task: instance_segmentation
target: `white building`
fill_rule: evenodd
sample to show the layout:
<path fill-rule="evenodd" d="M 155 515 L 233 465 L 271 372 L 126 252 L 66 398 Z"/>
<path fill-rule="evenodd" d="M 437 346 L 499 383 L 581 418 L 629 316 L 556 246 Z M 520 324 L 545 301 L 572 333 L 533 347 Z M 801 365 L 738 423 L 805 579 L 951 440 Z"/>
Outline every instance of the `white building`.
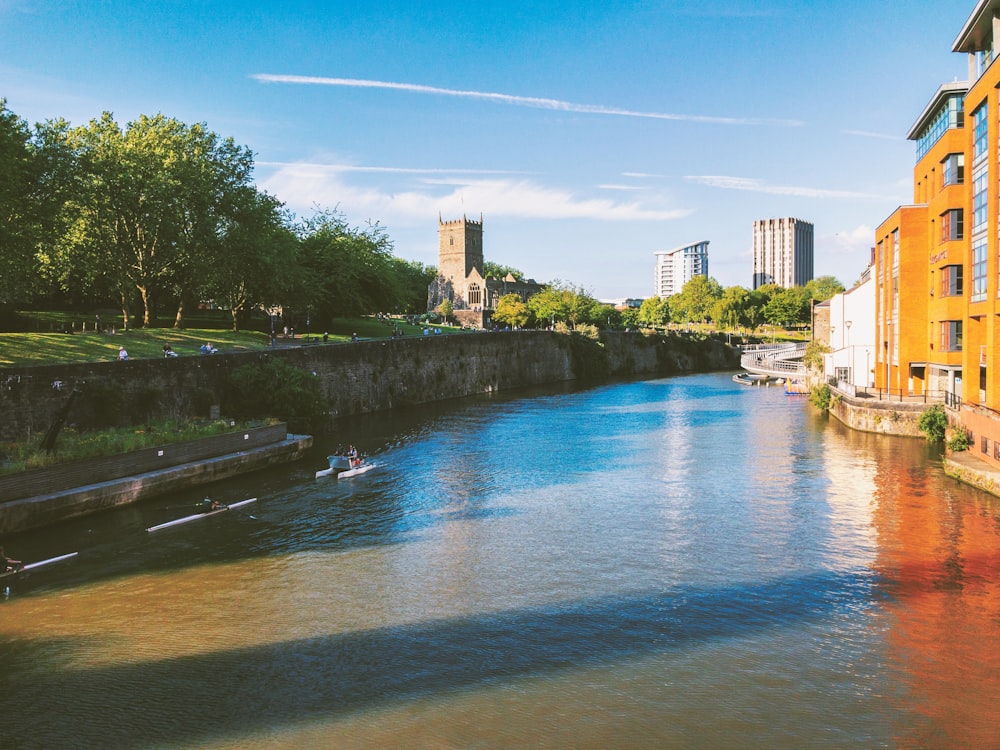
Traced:
<path fill-rule="evenodd" d="M 707 240 L 666 251 L 655 252 L 656 259 L 654 283 L 654 295 L 663 298 L 679 293 L 687 282 L 698 275 L 708 276 L 708 242 Z"/>
<path fill-rule="evenodd" d="M 835 295 L 829 300 L 830 316 L 829 344 L 832 351 L 824 356 L 824 367 L 826 378 L 834 380 L 842 390 L 853 393 L 856 388 L 870 387 L 874 386 L 875 348 L 875 286 L 870 267 L 863 273 L 861 282 L 851 290 Z"/>
<path fill-rule="evenodd" d="M 795 218 L 755 220 L 753 231 L 753 289 L 768 284 L 775 284 L 782 287 L 804 286 L 813 279 L 814 229 L 812 224 Z"/>

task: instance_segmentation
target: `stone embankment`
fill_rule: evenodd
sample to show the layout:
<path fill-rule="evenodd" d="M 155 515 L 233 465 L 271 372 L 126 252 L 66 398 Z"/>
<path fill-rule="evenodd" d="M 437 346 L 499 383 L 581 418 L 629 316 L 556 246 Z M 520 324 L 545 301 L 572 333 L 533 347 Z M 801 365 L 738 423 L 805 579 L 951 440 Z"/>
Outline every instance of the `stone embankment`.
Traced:
<path fill-rule="evenodd" d="M 220 480 L 298 459 L 313 444 L 310 436 L 287 434 L 287 424 L 274 425 L 135 451 L 126 454 L 76 461 L 47 468 L 0 476 L 0 534 L 12 533 L 42 526 L 198 485 Z"/>

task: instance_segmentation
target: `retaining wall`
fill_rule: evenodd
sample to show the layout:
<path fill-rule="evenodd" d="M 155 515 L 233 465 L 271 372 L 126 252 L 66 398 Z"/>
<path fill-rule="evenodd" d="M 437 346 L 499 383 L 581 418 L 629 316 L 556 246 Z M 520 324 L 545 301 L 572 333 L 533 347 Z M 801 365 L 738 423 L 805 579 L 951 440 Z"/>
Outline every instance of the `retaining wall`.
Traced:
<path fill-rule="evenodd" d="M 873 433 L 910 437 L 925 437 L 918 427 L 920 415 L 929 405 L 925 403 L 894 402 L 852 397 L 832 388 L 829 413 L 852 429 Z"/>
<path fill-rule="evenodd" d="M 245 451 L 286 440 L 287 424 L 272 425 L 138 450 L 116 455 L 86 459 L 13 474 L 0 475 L 0 503 L 17 499 L 54 493 L 69 489 L 163 469 L 208 458 Z"/>
<path fill-rule="evenodd" d="M 0 369 L 0 441 L 20 441 L 45 433 L 76 388 L 79 392 L 68 412 L 66 424 L 88 429 L 141 424 L 161 419 L 186 419 L 209 416 L 222 400 L 231 370 L 275 356 L 318 376 L 332 418 L 472 395 L 580 379 L 614 376 L 650 376 L 738 368 L 738 351 L 715 339 L 695 341 L 678 336 L 648 336 L 637 333 L 613 333 L 602 336 L 602 346 L 581 337 L 540 331 L 418 336 L 340 344 L 311 345 L 263 351 L 204 356 Z"/>

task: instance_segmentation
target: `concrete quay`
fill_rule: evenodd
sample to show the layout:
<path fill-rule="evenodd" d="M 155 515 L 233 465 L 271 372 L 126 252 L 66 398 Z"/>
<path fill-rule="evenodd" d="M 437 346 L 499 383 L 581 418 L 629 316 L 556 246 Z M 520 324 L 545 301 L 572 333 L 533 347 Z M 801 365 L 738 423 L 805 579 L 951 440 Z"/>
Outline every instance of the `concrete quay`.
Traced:
<path fill-rule="evenodd" d="M 228 478 L 296 460 L 313 445 L 313 436 L 288 434 L 285 439 L 267 445 L 227 454 L 185 463 L 88 485 L 0 503 L 0 534 L 9 534 L 47 525 L 160 495 Z"/>

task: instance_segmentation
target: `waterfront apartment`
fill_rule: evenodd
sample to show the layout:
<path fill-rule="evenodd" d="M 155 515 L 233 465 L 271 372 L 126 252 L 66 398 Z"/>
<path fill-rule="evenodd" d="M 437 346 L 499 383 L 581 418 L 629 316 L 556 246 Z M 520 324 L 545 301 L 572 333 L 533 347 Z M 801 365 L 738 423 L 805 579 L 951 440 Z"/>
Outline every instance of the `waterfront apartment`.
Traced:
<path fill-rule="evenodd" d="M 664 298 L 680 292 L 685 284 L 696 276 L 708 276 L 708 251 L 709 241 L 703 241 L 669 250 L 655 253 L 656 259 L 654 275 L 654 295 Z"/>
<path fill-rule="evenodd" d="M 948 83 L 939 87 L 909 131 L 908 138 L 916 143 L 916 161 L 913 174 L 913 204 L 897 208 L 876 231 L 876 354 L 875 386 L 903 396 L 924 394 L 949 406 L 952 417 L 961 421 L 973 434 L 975 453 L 1000 466 L 1000 326 L 1000 272 L 998 230 L 1000 115 L 1000 64 L 996 64 L 1000 31 L 1000 0 L 980 0 L 955 38 L 952 51 L 968 56 L 968 81 Z"/>
<path fill-rule="evenodd" d="M 814 278 L 814 229 L 812 224 L 795 218 L 755 220 L 753 228 L 753 289 L 769 284 L 775 284 L 782 287 L 804 286 Z"/>

